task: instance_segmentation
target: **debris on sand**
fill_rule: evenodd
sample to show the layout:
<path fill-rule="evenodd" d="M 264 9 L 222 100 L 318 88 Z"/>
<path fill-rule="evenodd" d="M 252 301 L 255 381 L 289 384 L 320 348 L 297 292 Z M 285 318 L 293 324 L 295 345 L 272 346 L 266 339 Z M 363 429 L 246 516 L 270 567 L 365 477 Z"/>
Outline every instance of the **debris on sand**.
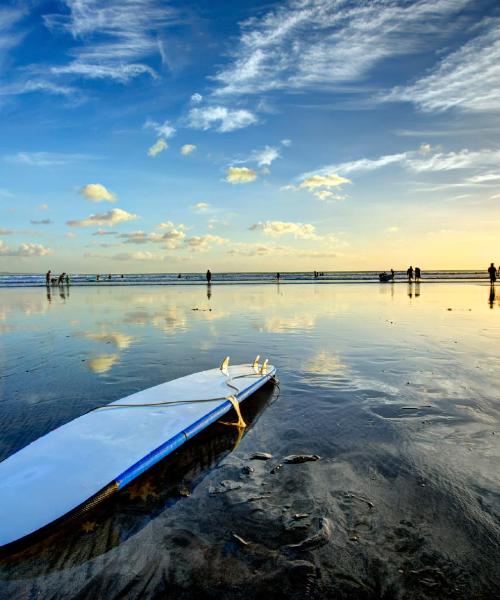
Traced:
<path fill-rule="evenodd" d="M 316 455 L 289 455 L 284 458 L 283 461 L 286 464 L 298 464 L 302 463 L 315 461 L 320 460 L 320 456 Z"/>
<path fill-rule="evenodd" d="M 272 454 L 263 452 L 255 452 L 248 458 L 251 460 L 261 460 L 266 461 L 271 459 L 272 458 Z"/>
<path fill-rule="evenodd" d="M 318 532 L 298 543 L 285 546 L 286 549 L 293 550 L 309 550 L 321 546 L 328 542 L 332 535 L 333 529 L 331 521 L 325 517 L 321 517 L 319 520 Z"/>
<path fill-rule="evenodd" d="M 249 545 L 249 542 L 244 539 L 240 536 L 235 533 L 232 533 L 232 537 L 242 545 L 247 546 Z"/>

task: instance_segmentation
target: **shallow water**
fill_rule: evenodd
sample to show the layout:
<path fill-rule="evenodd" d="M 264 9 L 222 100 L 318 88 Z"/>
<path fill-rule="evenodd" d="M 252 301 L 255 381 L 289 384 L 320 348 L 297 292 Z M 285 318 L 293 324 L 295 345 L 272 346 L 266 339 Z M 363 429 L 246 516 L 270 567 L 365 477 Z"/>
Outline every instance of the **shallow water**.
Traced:
<path fill-rule="evenodd" d="M 54 428 L 96 406 L 175 377 L 216 366 L 227 353 L 234 363 L 250 361 L 257 354 L 268 356 L 278 369 L 280 390 L 269 387 L 244 403 L 244 414 L 250 425 L 241 440 L 236 429 L 217 424 L 94 512 L 21 555 L 0 563 L 0 596 L 11 598 L 181 597 L 276 598 L 492 598 L 500 595 L 500 407 L 499 396 L 500 288 L 495 298 L 486 284 L 425 284 L 419 285 L 288 285 L 91 288 L 60 288 L 48 298 L 42 288 L 0 290 L 0 460 Z M 284 464 L 287 454 L 319 454 L 320 461 Z M 270 461 L 249 460 L 252 452 L 271 452 Z"/>

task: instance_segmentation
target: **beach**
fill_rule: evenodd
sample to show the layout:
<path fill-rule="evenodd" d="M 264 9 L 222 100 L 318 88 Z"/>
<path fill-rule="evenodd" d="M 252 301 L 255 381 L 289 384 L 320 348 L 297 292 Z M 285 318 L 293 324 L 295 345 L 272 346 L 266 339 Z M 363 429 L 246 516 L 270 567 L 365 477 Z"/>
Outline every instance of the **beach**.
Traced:
<path fill-rule="evenodd" d="M 263 282 L 222 284 L 216 281 L 211 285 L 97 285 L 0 288 L 0 461 L 46 433 L 93 408 L 154 385 L 200 370 L 215 368 L 227 354 L 233 364 L 251 362 L 258 353 L 276 366 L 280 388 L 266 387 L 241 405 L 249 426 L 241 436 L 236 428 L 216 424 L 77 523 L 21 554 L 0 562 L 0 597 L 20 598 L 217 597 L 260 598 L 350 597 L 363 598 L 492 598 L 500 594 L 500 417 L 498 363 L 500 336 L 500 287 L 493 289 L 484 281 L 385 284 L 311 281 L 292 285 Z M 283 459 L 298 454 L 316 455 L 320 459 L 294 464 Z M 256 451 L 272 454 L 268 460 L 251 460 Z"/>

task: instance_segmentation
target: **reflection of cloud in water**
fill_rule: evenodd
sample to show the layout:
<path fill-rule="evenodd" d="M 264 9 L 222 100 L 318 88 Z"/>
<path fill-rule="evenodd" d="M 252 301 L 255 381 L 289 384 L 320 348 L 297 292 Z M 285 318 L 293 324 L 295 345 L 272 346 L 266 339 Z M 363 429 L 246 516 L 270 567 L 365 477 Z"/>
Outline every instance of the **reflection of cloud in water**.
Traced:
<path fill-rule="evenodd" d="M 316 354 L 304 364 L 304 370 L 307 372 L 317 374 L 331 375 L 344 374 L 347 370 L 347 366 L 341 362 L 338 355 L 329 352 L 324 349 Z"/>
<path fill-rule="evenodd" d="M 207 351 L 212 350 L 215 346 L 216 345 L 212 342 L 205 340 L 203 341 L 201 341 L 199 347 L 201 351 Z"/>
<path fill-rule="evenodd" d="M 100 355 L 94 358 L 87 361 L 88 367 L 95 373 L 99 374 L 104 373 L 110 370 L 113 366 L 120 358 L 119 354 L 112 354 L 108 355 Z"/>
<path fill-rule="evenodd" d="M 178 331 L 182 331 L 187 330 L 187 324 L 185 314 L 176 307 L 175 306 L 167 309 L 159 313 L 156 313 L 151 320 L 151 323 L 166 334 L 170 335 Z"/>
<path fill-rule="evenodd" d="M 125 349 L 129 347 L 135 338 L 133 336 L 129 336 L 117 331 L 111 332 L 88 332 L 83 335 L 88 338 L 97 341 L 114 344 L 117 348 L 121 349 Z"/>
<path fill-rule="evenodd" d="M 31 300 L 23 300 L 17 307 L 27 316 L 44 314 L 48 311 L 50 306 L 46 299 L 35 299 Z"/>
<path fill-rule="evenodd" d="M 258 326 L 259 330 L 271 333 L 289 333 L 295 331 L 293 330 L 313 329 L 315 325 L 315 316 L 308 314 L 307 315 L 303 315 L 287 317 L 283 317 L 275 315 L 266 318 L 264 325 Z"/>
<path fill-rule="evenodd" d="M 184 311 L 175 306 L 172 306 L 161 311 L 157 311 L 153 313 L 143 310 L 131 311 L 125 315 L 124 322 L 137 325 L 152 325 L 165 333 L 170 335 L 178 331 L 187 330 L 187 323 Z"/>

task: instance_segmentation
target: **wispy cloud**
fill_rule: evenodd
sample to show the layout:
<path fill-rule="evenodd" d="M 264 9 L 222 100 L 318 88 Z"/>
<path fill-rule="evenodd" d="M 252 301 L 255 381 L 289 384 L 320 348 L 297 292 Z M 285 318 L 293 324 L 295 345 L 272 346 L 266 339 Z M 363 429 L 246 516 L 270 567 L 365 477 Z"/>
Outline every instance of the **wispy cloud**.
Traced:
<path fill-rule="evenodd" d="M 193 108 L 189 111 L 188 118 L 188 125 L 195 129 L 207 130 L 214 129 L 221 133 L 229 132 L 244 128 L 257 122 L 255 115 L 246 109 L 232 109 L 222 106 L 210 106 L 201 108 Z"/>
<path fill-rule="evenodd" d="M 67 225 L 75 227 L 102 226 L 107 226 L 112 227 L 120 223 L 139 219 L 138 215 L 126 211 L 118 208 L 114 208 L 106 213 L 96 214 L 92 214 L 85 219 L 79 220 L 73 220 L 67 221 Z"/>
<path fill-rule="evenodd" d="M 53 221 L 49 219 L 44 219 L 40 220 L 30 220 L 30 223 L 33 225 L 48 225 L 53 223 Z"/>
<path fill-rule="evenodd" d="M 413 102 L 420 110 L 428 112 L 441 111 L 456 108 L 468 111 L 498 111 L 500 107 L 500 18 L 487 20 L 485 31 L 465 44 L 458 50 L 446 56 L 432 72 L 411 85 L 397 87 L 381 98 L 384 100 Z"/>
<path fill-rule="evenodd" d="M 54 166 L 58 166 L 77 163 L 82 161 L 93 160 L 102 157 L 84 154 L 79 154 L 44 152 L 18 152 L 17 154 L 4 156 L 5 160 L 10 163 L 21 164 L 39 167 Z"/>
<path fill-rule="evenodd" d="M 165 138 L 170 138 L 174 136 L 176 132 L 176 128 L 167 120 L 162 123 L 149 119 L 144 123 L 144 128 L 152 130 L 159 136 Z"/>
<path fill-rule="evenodd" d="M 101 236 L 116 235 L 119 233 L 115 231 L 103 230 L 98 230 L 94 232 L 93 231 L 92 236 Z"/>
<path fill-rule="evenodd" d="M 177 12 L 172 8 L 156 0 L 108 0 L 105 4 L 98 0 L 66 0 L 67 10 L 63 13 L 51 14 L 44 17 L 45 22 L 51 31 L 69 33 L 73 36 L 76 45 L 72 48 L 70 54 L 72 58 L 68 63 L 51 67 L 51 73 L 57 75 L 66 75 L 97 79 L 110 79 L 118 82 L 125 83 L 138 76 L 145 74 L 156 77 L 156 71 L 147 63 L 150 58 L 161 53 L 157 38 L 164 27 L 178 22 Z"/>
<path fill-rule="evenodd" d="M 15 6 L 0 6 L 0 65 L 10 50 L 19 44 L 22 40 L 24 36 L 18 26 L 19 23 L 24 16 L 25 12 L 20 5 Z"/>
<path fill-rule="evenodd" d="M 217 94 L 248 94 L 280 89 L 322 88 L 362 79 L 380 61 L 392 56 L 410 54 L 432 46 L 453 26 L 451 16 L 461 10 L 468 0 L 419 0 L 409 3 L 402 0 L 373 0 L 369 2 L 338 0 L 331 2 L 316 0 L 292 0 L 267 12 L 263 17 L 251 19 L 242 24 L 242 32 L 230 64 L 218 72 L 214 78 L 219 85 Z"/>
<path fill-rule="evenodd" d="M 116 201 L 116 196 L 111 192 L 103 185 L 99 183 L 93 183 L 85 185 L 80 191 L 80 194 L 84 196 L 88 200 L 94 202 L 98 202 L 105 201 L 112 202 Z"/>
<path fill-rule="evenodd" d="M 474 150 L 462 149 L 457 151 L 445 152 L 436 152 L 430 155 L 430 152 L 412 151 L 381 156 L 376 158 L 363 158 L 352 161 L 325 166 L 316 171 L 303 174 L 299 178 L 302 182 L 301 187 L 311 187 L 311 181 L 313 186 L 318 183 L 331 172 L 337 172 L 343 174 L 364 173 L 395 165 L 399 165 L 416 173 L 435 172 L 463 169 L 481 169 L 494 167 L 498 165 L 500 160 L 500 149 L 486 149 Z M 478 174 L 479 179 L 484 175 Z M 302 185 L 307 182 L 306 186 Z"/>
<path fill-rule="evenodd" d="M 253 151 L 248 160 L 254 162 L 256 162 L 259 167 L 267 166 L 271 165 L 273 161 L 280 157 L 279 149 L 275 147 L 266 145 L 263 149 Z"/>

